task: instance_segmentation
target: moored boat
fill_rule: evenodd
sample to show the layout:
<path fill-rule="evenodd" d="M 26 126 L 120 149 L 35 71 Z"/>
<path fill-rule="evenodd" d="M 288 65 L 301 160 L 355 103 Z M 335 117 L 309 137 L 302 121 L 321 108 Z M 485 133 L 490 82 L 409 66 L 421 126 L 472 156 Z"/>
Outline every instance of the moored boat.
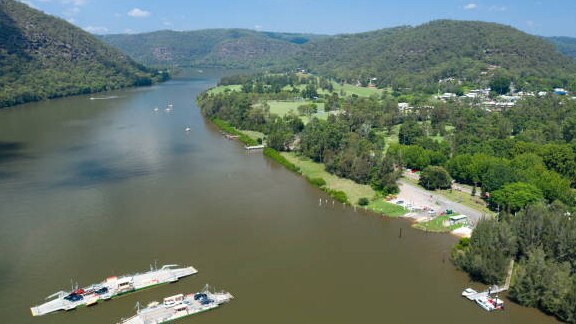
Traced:
<path fill-rule="evenodd" d="M 180 294 L 164 298 L 163 303 L 155 302 L 149 303 L 146 308 L 139 309 L 136 315 L 120 322 L 120 324 L 149 324 L 164 323 L 172 321 L 216 308 L 220 305 L 229 302 L 233 297 L 229 292 L 210 292 L 208 285 L 201 291 L 193 294 Z"/>
<path fill-rule="evenodd" d="M 31 312 L 33 316 L 39 316 L 63 310 L 71 310 L 81 306 L 87 306 L 94 305 L 101 300 L 108 300 L 117 296 L 132 292 L 157 285 L 176 281 L 183 277 L 192 275 L 198 272 L 195 268 L 189 267 L 177 268 L 179 265 L 165 265 L 159 269 L 152 269 L 144 273 L 139 273 L 117 277 L 118 276 L 109 277 L 104 281 L 82 288 L 75 289 L 70 292 L 60 291 L 46 298 L 49 301 L 37 306 L 31 307 Z"/>

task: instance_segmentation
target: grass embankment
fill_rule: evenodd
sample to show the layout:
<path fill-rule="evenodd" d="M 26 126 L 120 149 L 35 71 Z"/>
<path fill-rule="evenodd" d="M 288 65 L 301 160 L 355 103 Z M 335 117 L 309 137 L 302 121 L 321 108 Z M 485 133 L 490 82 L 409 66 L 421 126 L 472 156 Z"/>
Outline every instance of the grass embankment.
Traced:
<path fill-rule="evenodd" d="M 257 140 L 250 137 L 232 126 L 227 122 L 223 120 L 217 119 L 213 119 L 212 122 L 219 128 L 224 132 L 230 135 L 239 136 L 239 140 L 246 145 L 251 146 L 258 145 Z"/>
<path fill-rule="evenodd" d="M 326 171 L 324 164 L 314 162 L 310 159 L 299 156 L 292 152 L 282 152 L 281 155 L 286 158 L 289 162 L 298 167 L 300 173 L 307 178 L 309 182 L 327 192 L 336 199 L 342 196 L 339 192 L 344 193 L 349 203 L 353 205 L 358 205 L 357 203 L 360 198 L 367 198 L 371 201 L 366 208 L 377 213 L 392 217 L 398 217 L 407 213 L 403 207 L 387 202 L 382 198 L 377 197 L 377 193 L 368 185 L 359 184 L 351 180 L 338 177 Z"/>
<path fill-rule="evenodd" d="M 431 232 L 450 232 L 465 225 L 461 224 L 457 224 L 448 226 L 444 226 L 444 223 L 447 222 L 450 216 L 457 216 L 457 213 L 452 215 L 446 215 L 438 216 L 429 221 L 425 222 L 416 223 L 412 226 L 415 228 Z"/>

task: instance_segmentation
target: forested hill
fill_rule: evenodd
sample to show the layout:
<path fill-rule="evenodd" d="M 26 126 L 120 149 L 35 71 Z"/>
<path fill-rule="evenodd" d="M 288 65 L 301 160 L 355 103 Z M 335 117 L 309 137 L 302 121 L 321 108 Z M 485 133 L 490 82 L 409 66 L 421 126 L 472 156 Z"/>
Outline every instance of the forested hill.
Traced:
<path fill-rule="evenodd" d="M 546 39 L 555 45 L 559 51 L 565 55 L 572 57 L 576 60 L 576 38 L 568 37 L 547 37 Z"/>
<path fill-rule="evenodd" d="M 117 50 L 105 44 L 90 34 L 61 19 L 50 16 L 14 0 L 0 0 L 0 107 L 4 107 L 27 102 L 82 93 L 87 93 L 129 86 L 151 84 L 155 78 L 148 70 Z"/>
<path fill-rule="evenodd" d="M 352 82 L 368 83 L 370 78 L 378 78 L 373 82 L 382 87 L 391 85 L 397 88 L 412 88 L 416 86 L 434 93 L 439 80 L 455 78 L 477 84 L 487 84 L 495 75 L 510 78 L 518 83 L 531 84 L 537 89 L 542 87 L 565 86 L 571 82 L 576 74 L 576 62 L 561 54 L 549 40 L 530 35 L 508 26 L 492 23 L 469 21 L 438 20 L 415 27 L 406 26 L 363 33 L 331 36 L 274 33 L 237 29 L 216 29 L 185 32 L 163 31 L 141 34 L 100 36 L 103 40 L 127 53 L 141 63 L 153 65 L 247 67 L 253 68 L 272 67 L 283 69 L 305 68 L 317 73 Z"/>
<path fill-rule="evenodd" d="M 511 27 L 493 23 L 469 21 L 438 20 L 415 27 L 406 27 L 349 35 L 341 35 L 313 42 L 307 45 L 305 50 L 299 57 L 298 62 L 305 63 L 310 69 L 344 79 L 365 82 L 370 78 L 378 78 L 377 84 L 385 85 L 392 84 L 408 88 L 415 83 L 434 84 L 439 80 L 451 77 L 473 81 L 481 81 L 495 74 L 501 74 L 517 79 L 531 81 L 531 77 L 564 81 L 572 79 L 576 71 L 576 63 L 559 53 L 552 44 L 541 38 L 527 34 Z"/>
<path fill-rule="evenodd" d="M 286 62 L 302 50 L 302 45 L 313 39 L 323 38 L 324 36 L 314 35 L 261 32 L 243 29 L 208 29 L 204 30 L 183 32 L 171 31 L 162 31 L 140 34 L 129 34 L 107 35 L 100 36 L 102 40 L 120 49 L 138 61 L 147 65 L 208 66 L 251 68 L 258 67 L 276 65 Z"/>

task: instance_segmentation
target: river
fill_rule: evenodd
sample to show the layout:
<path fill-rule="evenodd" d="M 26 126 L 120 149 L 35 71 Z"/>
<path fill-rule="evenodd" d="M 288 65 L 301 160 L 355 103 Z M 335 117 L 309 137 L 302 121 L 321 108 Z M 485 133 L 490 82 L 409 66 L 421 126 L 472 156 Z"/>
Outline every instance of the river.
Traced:
<path fill-rule="evenodd" d="M 237 298 L 219 309 L 184 319 L 181 323 L 451 323 L 541 323 L 555 321 L 537 311 L 507 302 L 505 312 L 487 313 L 459 295 L 470 284 L 466 275 L 455 270 L 449 259 L 449 252 L 455 241 L 454 237 L 411 230 L 407 221 L 387 219 L 332 203 L 319 207 L 318 200 L 329 198 L 299 177 L 258 153 L 247 153 L 239 143 L 222 138 L 217 130 L 202 118 L 195 103 L 196 94 L 217 82 L 218 71 L 206 71 L 191 74 L 157 86 L 66 98 L 0 110 L 0 323 L 113 323 L 134 313 L 137 300 L 144 304 L 180 292 L 195 292 L 207 283 L 230 292 Z M 175 283 L 139 292 L 92 307 L 33 318 L 28 309 L 59 289 L 69 289 L 72 283 L 87 284 L 115 275 L 147 270 L 156 261 L 158 265 L 173 263 L 196 266 L 200 273 Z M 173 103 L 173 112 L 163 111 L 168 103 Z M 118 96 L 105 100 L 89 100 L 107 96 Z"/>

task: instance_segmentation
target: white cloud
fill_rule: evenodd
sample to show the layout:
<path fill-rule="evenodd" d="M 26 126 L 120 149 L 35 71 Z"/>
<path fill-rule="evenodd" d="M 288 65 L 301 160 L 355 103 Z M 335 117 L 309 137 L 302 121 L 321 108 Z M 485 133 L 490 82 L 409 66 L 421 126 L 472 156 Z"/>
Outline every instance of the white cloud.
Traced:
<path fill-rule="evenodd" d="M 261 31 L 263 27 L 261 26 L 263 25 L 255 25 L 254 28 L 256 31 Z"/>
<path fill-rule="evenodd" d="M 498 6 L 494 5 L 489 8 L 490 11 L 498 11 L 502 12 L 507 10 L 508 8 L 505 6 Z"/>
<path fill-rule="evenodd" d="M 152 14 L 148 11 L 137 8 L 134 8 L 128 12 L 128 16 L 139 18 L 142 18 L 150 16 Z"/>
<path fill-rule="evenodd" d="M 86 31 L 90 33 L 97 34 L 103 34 L 108 32 L 109 30 L 108 28 L 101 26 L 88 26 L 83 28 Z"/>
<path fill-rule="evenodd" d="M 78 14 L 81 10 L 79 7 L 73 7 L 71 8 L 66 10 L 62 13 L 66 16 L 74 16 Z"/>
<path fill-rule="evenodd" d="M 478 5 L 474 3 L 470 3 L 464 6 L 465 11 L 466 10 L 474 10 L 478 8 Z"/>
<path fill-rule="evenodd" d="M 533 22 L 535 21 L 530 20 L 526 21 L 527 26 L 531 28 L 534 27 L 535 23 Z"/>
<path fill-rule="evenodd" d="M 81 6 L 87 3 L 89 1 L 85 0 L 60 0 L 59 2 L 63 4 L 73 4 L 75 6 Z"/>

